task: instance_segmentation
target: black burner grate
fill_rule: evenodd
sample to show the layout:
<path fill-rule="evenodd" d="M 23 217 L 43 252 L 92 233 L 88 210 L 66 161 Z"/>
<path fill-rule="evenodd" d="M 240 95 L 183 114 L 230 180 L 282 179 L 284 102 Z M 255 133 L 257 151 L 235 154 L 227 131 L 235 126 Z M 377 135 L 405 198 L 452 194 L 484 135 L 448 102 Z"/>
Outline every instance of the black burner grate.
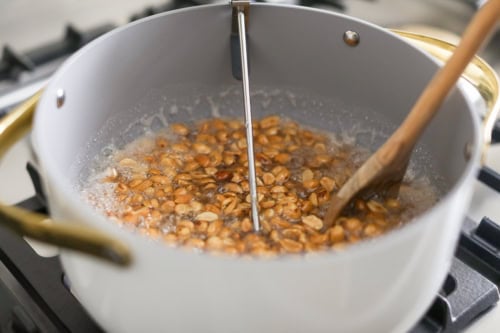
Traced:
<path fill-rule="evenodd" d="M 499 254 L 500 228 L 489 219 L 485 218 L 478 224 L 466 217 L 463 225 L 460 240 L 450 272 L 437 298 L 424 317 L 410 333 L 448 333 L 461 331 L 481 315 L 497 303 L 499 299 L 498 286 L 500 282 L 500 258 Z"/>

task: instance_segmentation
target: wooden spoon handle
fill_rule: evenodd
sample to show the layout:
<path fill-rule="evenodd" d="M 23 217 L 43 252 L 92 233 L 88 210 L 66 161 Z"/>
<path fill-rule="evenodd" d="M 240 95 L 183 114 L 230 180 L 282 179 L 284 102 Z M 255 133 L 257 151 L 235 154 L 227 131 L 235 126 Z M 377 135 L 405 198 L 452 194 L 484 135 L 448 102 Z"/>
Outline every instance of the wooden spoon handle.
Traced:
<path fill-rule="evenodd" d="M 378 185 L 387 187 L 387 184 L 393 184 L 401 181 L 406 170 L 414 146 L 426 127 L 438 111 L 442 103 L 482 44 L 487 38 L 500 17 L 500 0 L 490 0 L 475 14 L 464 32 L 460 43 L 453 54 L 446 63 L 434 76 L 425 88 L 404 121 L 382 146 L 351 176 L 338 192 L 333 195 L 324 218 L 324 228 L 331 226 L 344 207 L 362 190 Z"/>
<path fill-rule="evenodd" d="M 412 146 L 418 139 L 421 133 L 437 112 L 440 106 L 468 64 L 478 51 L 485 40 L 485 35 L 489 35 L 500 17 L 500 0 L 489 0 L 478 12 L 473 18 L 463 34 L 461 41 L 457 47 L 453 54 L 443 67 L 438 71 L 424 90 L 403 123 L 393 135 L 400 139 L 409 140 L 408 144 Z"/>

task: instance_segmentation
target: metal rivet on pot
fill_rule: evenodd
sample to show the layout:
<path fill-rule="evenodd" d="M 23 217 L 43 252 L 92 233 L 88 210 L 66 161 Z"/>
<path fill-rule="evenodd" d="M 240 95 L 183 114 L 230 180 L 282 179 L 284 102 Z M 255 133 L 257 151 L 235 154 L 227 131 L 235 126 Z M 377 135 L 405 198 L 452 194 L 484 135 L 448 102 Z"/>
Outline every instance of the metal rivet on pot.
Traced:
<path fill-rule="evenodd" d="M 348 45 L 353 47 L 358 45 L 360 41 L 360 37 L 358 33 L 354 31 L 350 30 L 348 30 L 344 32 L 343 37 L 344 42 Z"/>
<path fill-rule="evenodd" d="M 466 161 L 470 160 L 472 153 L 472 144 L 469 142 L 464 145 L 464 157 Z"/>
<path fill-rule="evenodd" d="M 62 89 L 58 89 L 56 92 L 56 104 L 58 108 L 60 108 L 64 105 L 65 99 L 65 91 Z"/>

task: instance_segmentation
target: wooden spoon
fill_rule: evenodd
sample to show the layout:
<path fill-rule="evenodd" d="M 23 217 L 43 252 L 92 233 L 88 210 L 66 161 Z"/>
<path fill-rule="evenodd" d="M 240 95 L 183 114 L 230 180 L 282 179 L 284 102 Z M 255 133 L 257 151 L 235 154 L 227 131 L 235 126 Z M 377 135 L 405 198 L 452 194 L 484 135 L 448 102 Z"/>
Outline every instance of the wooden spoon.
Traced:
<path fill-rule="evenodd" d="M 365 162 L 332 198 L 327 212 L 324 219 L 325 228 L 330 227 L 346 205 L 361 191 L 368 190 L 378 191 L 386 189 L 395 184 L 400 184 L 406 171 L 413 148 L 425 129 L 439 109 L 442 103 L 482 44 L 496 25 L 497 21 L 500 17 L 500 0 L 489 0 L 474 16 L 465 31 L 460 42 L 455 51 L 444 66 L 435 75 L 424 90 L 402 124 L 382 146 Z"/>

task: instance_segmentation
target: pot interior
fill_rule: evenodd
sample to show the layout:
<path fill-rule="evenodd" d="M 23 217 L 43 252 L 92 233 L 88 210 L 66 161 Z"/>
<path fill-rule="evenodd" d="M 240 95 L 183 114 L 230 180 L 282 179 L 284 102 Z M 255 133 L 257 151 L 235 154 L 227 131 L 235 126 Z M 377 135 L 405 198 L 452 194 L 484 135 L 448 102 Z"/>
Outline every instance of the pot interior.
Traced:
<path fill-rule="evenodd" d="M 184 122 L 216 116 L 243 117 L 241 83 L 232 77 L 230 52 L 231 8 L 225 4 L 176 11 L 145 19 L 112 32 L 87 46 L 64 65 L 50 83 L 37 110 L 34 139 L 35 148 L 49 178 L 56 175 L 77 195 L 78 185 L 110 148 L 120 147 L 142 133 L 176 122 Z M 257 4 L 252 4 L 248 33 L 251 90 L 254 119 L 270 114 L 278 114 L 306 125 L 342 135 L 366 147 L 376 148 L 404 118 L 421 91 L 438 67 L 430 58 L 385 30 L 361 21 L 328 12 L 304 8 Z M 412 161 L 420 165 L 445 193 L 459 181 L 469 166 L 462 153 L 466 144 L 477 146 L 477 123 L 464 96 L 456 89 L 449 97 L 427 131 Z M 355 30 L 361 37 L 359 45 L 352 47 L 343 42 L 345 30 Z M 64 89 L 67 99 L 61 108 L 56 107 L 55 97 L 57 89 Z"/>

